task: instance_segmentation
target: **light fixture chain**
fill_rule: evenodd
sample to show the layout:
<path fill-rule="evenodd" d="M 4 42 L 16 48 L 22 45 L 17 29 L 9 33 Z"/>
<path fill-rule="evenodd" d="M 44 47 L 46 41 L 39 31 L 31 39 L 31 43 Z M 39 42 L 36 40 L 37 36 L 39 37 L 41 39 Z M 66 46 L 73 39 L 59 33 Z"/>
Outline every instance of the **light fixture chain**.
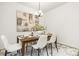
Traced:
<path fill-rule="evenodd" d="M 40 1 L 39 3 L 39 11 L 40 9 Z"/>

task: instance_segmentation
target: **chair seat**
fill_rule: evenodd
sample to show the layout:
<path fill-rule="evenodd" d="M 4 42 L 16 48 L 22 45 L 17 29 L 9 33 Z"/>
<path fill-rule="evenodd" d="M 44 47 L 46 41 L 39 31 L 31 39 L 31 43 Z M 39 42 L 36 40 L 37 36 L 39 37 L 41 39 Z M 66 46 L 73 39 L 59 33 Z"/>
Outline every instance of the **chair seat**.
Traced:
<path fill-rule="evenodd" d="M 31 46 L 35 49 L 38 49 L 40 47 L 36 44 Z"/>
<path fill-rule="evenodd" d="M 9 46 L 7 50 L 9 52 L 11 52 L 21 49 L 21 45 L 19 44 L 13 44 Z"/>
<path fill-rule="evenodd" d="M 47 41 L 47 43 L 54 43 L 56 41 L 54 40 L 50 41 Z"/>
<path fill-rule="evenodd" d="M 53 43 L 50 41 L 46 42 L 49 43 Z"/>
<path fill-rule="evenodd" d="M 47 43 L 44 45 L 41 43 L 40 45 L 38 44 L 33 45 L 31 46 L 35 49 L 39 49 L 37 48 L 41 49 L 45 47 L 44 46 L 46 46 Z M 43 45 L 41 45 L 41 44 L 42 44 Z"/>
<path fill-rule="evenodd" d="M 46 42 L 49 43 L 54 43 L 56 41 L 56 37 L 54 37 L 52 36 L 50 40 Z"/>

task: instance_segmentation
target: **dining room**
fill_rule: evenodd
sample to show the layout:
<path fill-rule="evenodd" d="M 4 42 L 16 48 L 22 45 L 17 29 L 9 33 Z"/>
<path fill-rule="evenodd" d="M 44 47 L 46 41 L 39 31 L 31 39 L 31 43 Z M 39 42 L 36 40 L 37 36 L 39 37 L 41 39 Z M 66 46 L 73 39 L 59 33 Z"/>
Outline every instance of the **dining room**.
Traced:
<path fill-rule="evenodd" d="M 79 11 L 79 2 L 0 2 L 0 25 L 1 23 L 0 28 L 0 56 L 78 56 L 79 54 L 79 46 L 78 42 L 79 36 L 79 27 L 78 29 L 79 23 L 78 24 L 79 15 L 78 17 Z"/>

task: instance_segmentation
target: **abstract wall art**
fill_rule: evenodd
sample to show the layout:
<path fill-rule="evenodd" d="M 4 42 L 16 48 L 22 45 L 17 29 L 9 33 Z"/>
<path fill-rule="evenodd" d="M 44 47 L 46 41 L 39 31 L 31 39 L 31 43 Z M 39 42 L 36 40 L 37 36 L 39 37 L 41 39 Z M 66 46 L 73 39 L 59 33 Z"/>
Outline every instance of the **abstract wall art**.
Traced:
<path fill-rule="evenodd" d="M 16 11 L 16 15 L 17 25 L 17 32 L 21 32 L 32 31 L 34 26 L 35 26 L 36 23 L 39 23 L 38 19 L 39 18 L 34 15 L 30 13 L 20 11 Z"/>

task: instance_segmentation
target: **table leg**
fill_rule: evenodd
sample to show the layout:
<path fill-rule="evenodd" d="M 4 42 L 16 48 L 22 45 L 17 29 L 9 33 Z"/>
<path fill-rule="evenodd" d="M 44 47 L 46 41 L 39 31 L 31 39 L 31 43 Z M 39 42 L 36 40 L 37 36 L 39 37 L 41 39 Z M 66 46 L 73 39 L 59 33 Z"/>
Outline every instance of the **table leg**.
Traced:
<path fill-rule="evenodd" d="M 25 46 L 25 43 L 23 41 L 22 46 L 22 56 L 24 56 L 25 47 L 24 49 Z"/>

